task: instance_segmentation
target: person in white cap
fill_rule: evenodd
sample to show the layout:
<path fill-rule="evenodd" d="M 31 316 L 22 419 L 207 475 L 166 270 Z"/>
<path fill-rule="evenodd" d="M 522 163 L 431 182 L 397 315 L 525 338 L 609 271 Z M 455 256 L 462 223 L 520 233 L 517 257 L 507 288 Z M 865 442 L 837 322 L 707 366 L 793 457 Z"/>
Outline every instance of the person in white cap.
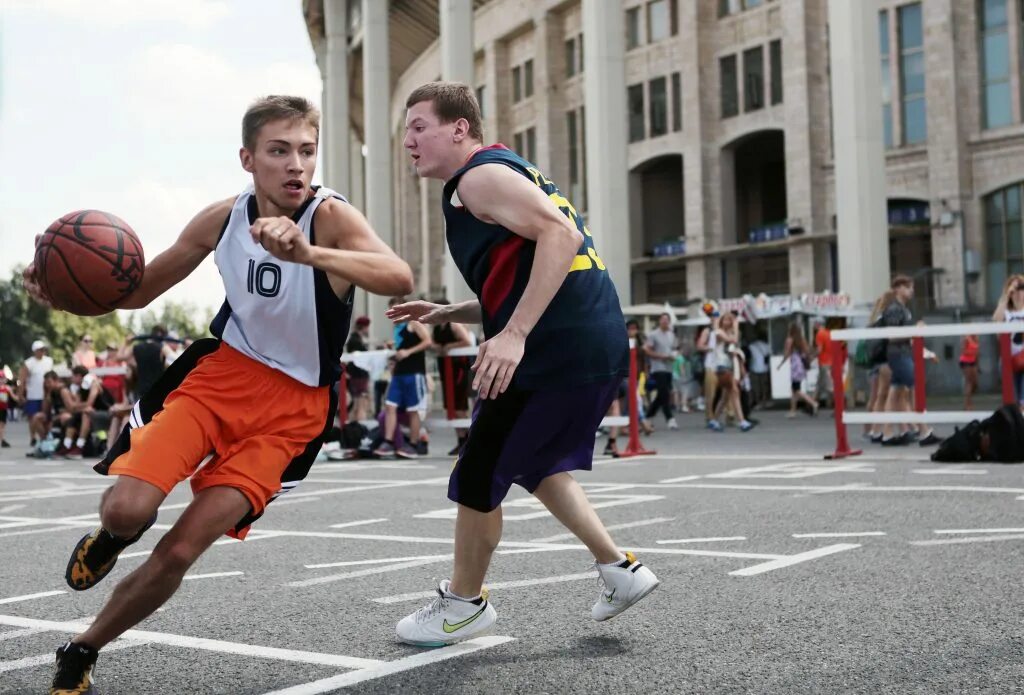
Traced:
<path fill-rule="evenodd" d="M 30 438 L 32 435 L 31 422 L 34 415 L 41 411 L 44 394 L 44 375 L 53 369 L 54 363 L 52 357 L 46 354 L 48 347 L 44 340 L 38 339 L 31 344 L 32 355 L 24 361 L 20 369 L 18 382 L 19 392 L 19 400 L 23 403 L 22 409 L 29 424 Z M 36 446 L 36 440 L 32 436 L 30 446 Z"/>

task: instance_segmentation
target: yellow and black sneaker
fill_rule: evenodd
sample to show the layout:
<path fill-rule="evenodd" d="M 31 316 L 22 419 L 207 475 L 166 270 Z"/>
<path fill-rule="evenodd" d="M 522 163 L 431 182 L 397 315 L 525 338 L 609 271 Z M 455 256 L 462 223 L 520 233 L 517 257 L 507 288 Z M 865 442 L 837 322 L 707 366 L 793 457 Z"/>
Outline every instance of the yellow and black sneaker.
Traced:
<path fill-rule="evenodd" d="M 83 645 L 68 642 L 56 651 L 56 669 L 49 695 L 99 695 L 99 691 L 95 688 L 93 680 L 93 671 L 98 654 L 97 650 Z"/>
<path fill-rule="evenodd" d="M 75 547 L 68 562 L 65 576 L 67 584 L 73 589 L 79 591 L 88 589 L 96 585 L 109 573 L 116 563 L 118 555 L 127 547 L 138 541 L 142 536 L 156 521 L 158 515 L 154 515 L 134 537 L 127 540 L 115 537 L 101 527 L 84 536 Z"/>

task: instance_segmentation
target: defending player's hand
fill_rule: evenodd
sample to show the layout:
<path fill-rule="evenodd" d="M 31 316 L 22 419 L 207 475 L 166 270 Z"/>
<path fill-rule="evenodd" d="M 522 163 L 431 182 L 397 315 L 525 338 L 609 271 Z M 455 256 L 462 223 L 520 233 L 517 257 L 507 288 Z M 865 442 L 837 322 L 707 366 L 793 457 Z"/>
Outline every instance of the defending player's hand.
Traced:
<path fill-rule="evenodd" d="M 303 231 L 289 218 L 283 217 L 258 218 L 251 227 L 250 231 L 253 241 L 260 244 L 275 257 L 281 260 L 297 263 L 309 264 L 312 256 L 311 247 Z"/>
<path fill-rule="evenodd" d="M 450 321 L 447 317 L 451 305 L 443 305 L 419 300 L 396 305 L 386 310 L 385 316 L 396 323 L 411 321 L 417 321 L 424 324 L 433 325 L 439 325 Z"/>
<path fill-rule="evenodd" d="M 523 358 L 525 346 L 525 337 L 504 329 L 491 339 L 480 344 L 477 358 L 471 368 L 476 374 L 472 385 L 482 399 L 492 399 L 506 391 L 519 364 Z"/>
<path fill-rule="evenodd" d="M 36 268 L 33 261 L 24 269 L 22 274 L 24 286 L 31 298 L 38 303 L 48 308 L 52 307 L 52 303 L 39 283 L 36 274 Z M 36 235 L 35 240 L 37 244 L 41 235 Z"/>

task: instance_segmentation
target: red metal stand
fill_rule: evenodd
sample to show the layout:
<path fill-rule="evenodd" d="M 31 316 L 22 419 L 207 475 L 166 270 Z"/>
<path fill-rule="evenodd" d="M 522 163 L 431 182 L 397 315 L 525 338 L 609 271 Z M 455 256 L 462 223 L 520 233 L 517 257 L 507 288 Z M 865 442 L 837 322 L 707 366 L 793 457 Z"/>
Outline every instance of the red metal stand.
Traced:
<path fill-rule="evenodd" d="M 914 408 L 916 412 L 921 413 L 926 411 L 925 369 L 924 358 L 924 341 L 923 337 L 912 337 L 912 350 L 914 365 Z"/>
<path fill-rule="evenodd" d="M 1014 374 L 1013 369 L 1011 349 L 1011 334 L 1005 333 L 998 336 L 1000 351 L 1000 355 L 1002 378 L 1002 393 L 1004 405 L 1011 404 L 1016 402 L 1016 396 L 1014 388 L 1013 379 Z"/>
<path fill-rule="evenodd" d="M 836 435 L 836 448 L 834 452 L 825 456 L 826 460 L 839 459 L 862 454 L 862 449 L 851 449 L 849 445 L 847 429 L 843 419 L 845 407 L 845 383 L 843 377 L 843 373 L 847 358 L 847 347 L 844 342 L 835 341 L 831 342 L 832 355 L 832 365 L 834 412 Z"/>
<path fill-rule="evenodd" d="M 625 449 L 619 453 L 619 458 L 657 454 L 655 450 L 648 450 L 644 448 L 639 436 L 639 415 L 637 405 L 638 373 L 637 364 L 637 349 L 635 342 L 631 340 L 629 363 L 629 372 L 627 396 L 629 407 L 629 440 Z"/>

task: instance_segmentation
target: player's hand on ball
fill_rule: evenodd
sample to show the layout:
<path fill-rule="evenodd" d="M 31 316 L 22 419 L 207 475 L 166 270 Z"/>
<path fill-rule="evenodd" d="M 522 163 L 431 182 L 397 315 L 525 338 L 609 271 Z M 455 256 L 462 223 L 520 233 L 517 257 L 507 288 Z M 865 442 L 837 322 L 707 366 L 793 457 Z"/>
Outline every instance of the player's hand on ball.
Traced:
<path fill-rule="evenodd" d="M 38 303 L 46 307 L 52 307 L 52 303 L 49 298 L 45 293 L 38 281 L 36 274 L 36 267 L 34 261 L 24 269 L 22 274 L 24 287 L 32 299 Z M 42 235 L 36 235 L 37 244 Z"/>
<path fill-rule="evenodd" d="M 254 222 L 250 229 L 250 233 L 254 242 L 258 243 L 278 259 L 298 263 L 308 264 L 311 259 L 311 247 L 304 233 L 290 218 L 283 217 L 259 218 Z"/>
<path fill-rule="evenodd" d="M 420 300 L 395 305 L 387 310 L 384 316 L 396 323 L 406 322 L 412 320 L 429 325 L 440 325 L 448 322 L 448 313 L 451 309 L 451 305 L 443 305 Z"/>
<path fill-rule="evenodd" d="M 507 390 L 516 369 L 523 358 L 525 346 L 525 337 L 506 328 L 489 340 L 480 344 L 477 358 L 471 369 L 476 372 L 472 386 L 478 393 L 480 398 L 493 399 Z"/>

